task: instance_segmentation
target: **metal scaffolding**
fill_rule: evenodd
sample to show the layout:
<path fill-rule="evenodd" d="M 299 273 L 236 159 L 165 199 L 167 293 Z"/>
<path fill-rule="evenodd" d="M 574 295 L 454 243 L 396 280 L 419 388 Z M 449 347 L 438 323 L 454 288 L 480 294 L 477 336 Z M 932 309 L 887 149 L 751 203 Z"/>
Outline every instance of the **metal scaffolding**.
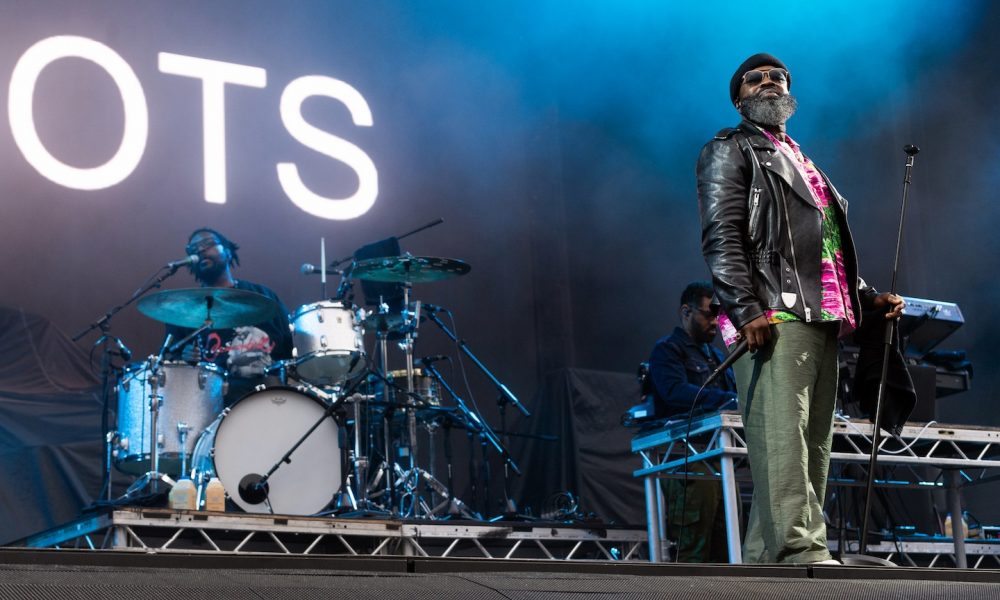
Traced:
<path fill-rule="evenodd" d="M 644 479 L 646 494 L 647 528 L 651 561 L 662 561 L 660 550 L 665 534 L 665 507 L 660 478 L 683 478 L 686 452 L 689 478 L 721 478 L 731 564 L 741 562 L 738 513 L 739 481 L 750 481 L 741 415 L 733 412 L 721 412 L 698 417 L 688 426 L 686 421 L 669 423 L 661 428 L 637 435 L 632 441 L 632 451 L 640 457 L 642 467 L 634 472 L 635 477 Z M 947 491 L 949 510 L 954 514 L 960 514 L 962 487 L 995 481 L 999 476 L 993 470 L 1000 468 L 1000 428 L 935 424 L 926 424 L 907 424 L 898 439 L 884 436 L 879 443 L 877 486 Z M 873 425 L 867 420 L 853 420 L 840 416 L 835 420 L 831 462 L 855 464 L 860 476 L 831 478 L 830 485 L 863 486 L 872 444 Z M 903 544 L 917 544 L 909 554 L 949 555 L 951 564 L 968 567 L 966 553 L 981 556 L 975 564 L 994 566 L 994 544 L 988 542 L 974 545 L 960 538 L 944 538 L 948 551 L 935 554 L 922 542 L 899 542 Z M 869 551 L 878 554 L 904 554 L 903 548 L 889 542 L 890 549 L 883 544 L 870 546 Z M 934 467 L 931 474 L 921 467 Z"/>

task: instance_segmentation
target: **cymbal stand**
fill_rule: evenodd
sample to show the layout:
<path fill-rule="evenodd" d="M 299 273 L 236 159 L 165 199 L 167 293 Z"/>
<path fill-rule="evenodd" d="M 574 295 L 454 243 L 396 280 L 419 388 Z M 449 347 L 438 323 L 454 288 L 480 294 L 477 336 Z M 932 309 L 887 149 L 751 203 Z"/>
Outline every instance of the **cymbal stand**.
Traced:
<path fill-rule="evenodd" d="M 390 390 L 386 376 L 388 370 L 387 329 L 382 329 L 376 332 L 379 348 L 379 367 L 381 371 L 375 370 L 380 380 L 378 385 L 382 385 L 383 393 L 383 400 L 386 404 L 383 414 L 383 463 L 378 470 L 375 482 L 376 486 L 381 477 L 385 478 L 384 494 L 385 498 L 384 505 L 391 513 L 396 513 L 396 508 L 394 492 L 394 480 L 395 472 L 390 466 L 396 464 L 392 446 L 392 429 L 393 407 L 388 402 Z M 388 304 L 380 303 L 380 313 L 388 312 Z"/>
<path fill-rule="evenodd" d="M 410 311 L 410 296 L 413 285 L 407 280 L 403 285 L 403 306 L 402 313 L 404 338 L 400 345 L 404 349 L 406 372 L 406 386 L 407 398 L 405 412 L 406 425 L 405 446 L 408 463 L 407 474 L 414 472 L 417 462 L 418 445 L 416 411 L 414 395 L 414 372 L 413 349 L 414 341 L 417 336 L 417 328 L 419 324 L 420 308 L 420 303 L 416 302 L 415 311 Z M 414 516 L 413 511 L 419 506 L 419 502 L 412 502 L 409 511 L 401 516 Z M 416 494 L 415 488 L 411 493 Z"/>

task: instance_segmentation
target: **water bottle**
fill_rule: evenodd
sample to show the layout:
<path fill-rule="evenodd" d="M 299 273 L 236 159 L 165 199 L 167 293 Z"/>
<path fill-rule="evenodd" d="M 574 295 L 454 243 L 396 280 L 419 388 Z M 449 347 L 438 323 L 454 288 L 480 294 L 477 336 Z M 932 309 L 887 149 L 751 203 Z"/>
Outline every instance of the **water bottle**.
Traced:
<path fill-rule="evenodd" d="M 170 491 L 168 498 L 170 508 L 176 510 L 195 510 L 197 498 L 197 491 L 193 481 L 186 476 L 177 481 Z"/>
<path fill-rule="evenodd" d="M 206 486 L 205 491 L 205 498 L 204 509 L 208 511 L 221 512 L 225 512 L 225 490 L 223 485 L 217 477 L 212 477 Z"/>

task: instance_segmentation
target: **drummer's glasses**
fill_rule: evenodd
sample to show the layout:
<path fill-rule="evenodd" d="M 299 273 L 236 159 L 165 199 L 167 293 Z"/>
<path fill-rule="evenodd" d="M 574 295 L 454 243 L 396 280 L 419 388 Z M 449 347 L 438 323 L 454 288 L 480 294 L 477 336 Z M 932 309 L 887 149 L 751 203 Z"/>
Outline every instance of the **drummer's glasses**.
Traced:
<path fill-rule="evenodd" d="M 185 250 L 188 255 L 199 254 L 202 250 L 206 250 L 215 246 L 221 242 L 211 236 L 210 238 L 204 238 L 196 242 L 191 242 L 186 246 Z"/>
<path fill-rule="evenodd" d="M 710 321 L 718 317 L 718 310 L 717 306 L 712 309 L 702 309 L 694 306 L 688 305 L 691 310 L 700 314 L 705 319 Z"/>
<path fill-rule="evenodd" d="M 765 77 L 775 84 L 780 84 L 787 83 L 789 75 L 785 69 L 779 68 L 774 68 L 768 71 L 756 70 L 747 71 L 743 76 L 743 83 L 750 85 L 755 85 L 761 83 Z"/>

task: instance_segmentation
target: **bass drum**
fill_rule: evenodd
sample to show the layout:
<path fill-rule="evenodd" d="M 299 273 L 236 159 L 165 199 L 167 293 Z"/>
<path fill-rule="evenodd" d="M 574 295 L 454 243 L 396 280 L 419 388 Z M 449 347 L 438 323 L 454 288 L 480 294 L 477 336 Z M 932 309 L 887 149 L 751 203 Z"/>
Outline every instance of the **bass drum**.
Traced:
<path fill-rule="evenodd" d="M 269 387 L 248 394 L 223 413 L 216 427 L 212 454 L 215 474 L 221 481 L 230 499 L 247 512 L 295 515 L 311 515 L 322 511 L 334 498 L 341 486 L 341 455 L 338 424 L 332 416 L 327 417 L 292 454 L 288 463 L 282 463 L 267 482 L 267 499 L 259 502 L 239 484 L 266 474 L 324 414 L 327 406 L 317 398 L 290 387 Z"/>

